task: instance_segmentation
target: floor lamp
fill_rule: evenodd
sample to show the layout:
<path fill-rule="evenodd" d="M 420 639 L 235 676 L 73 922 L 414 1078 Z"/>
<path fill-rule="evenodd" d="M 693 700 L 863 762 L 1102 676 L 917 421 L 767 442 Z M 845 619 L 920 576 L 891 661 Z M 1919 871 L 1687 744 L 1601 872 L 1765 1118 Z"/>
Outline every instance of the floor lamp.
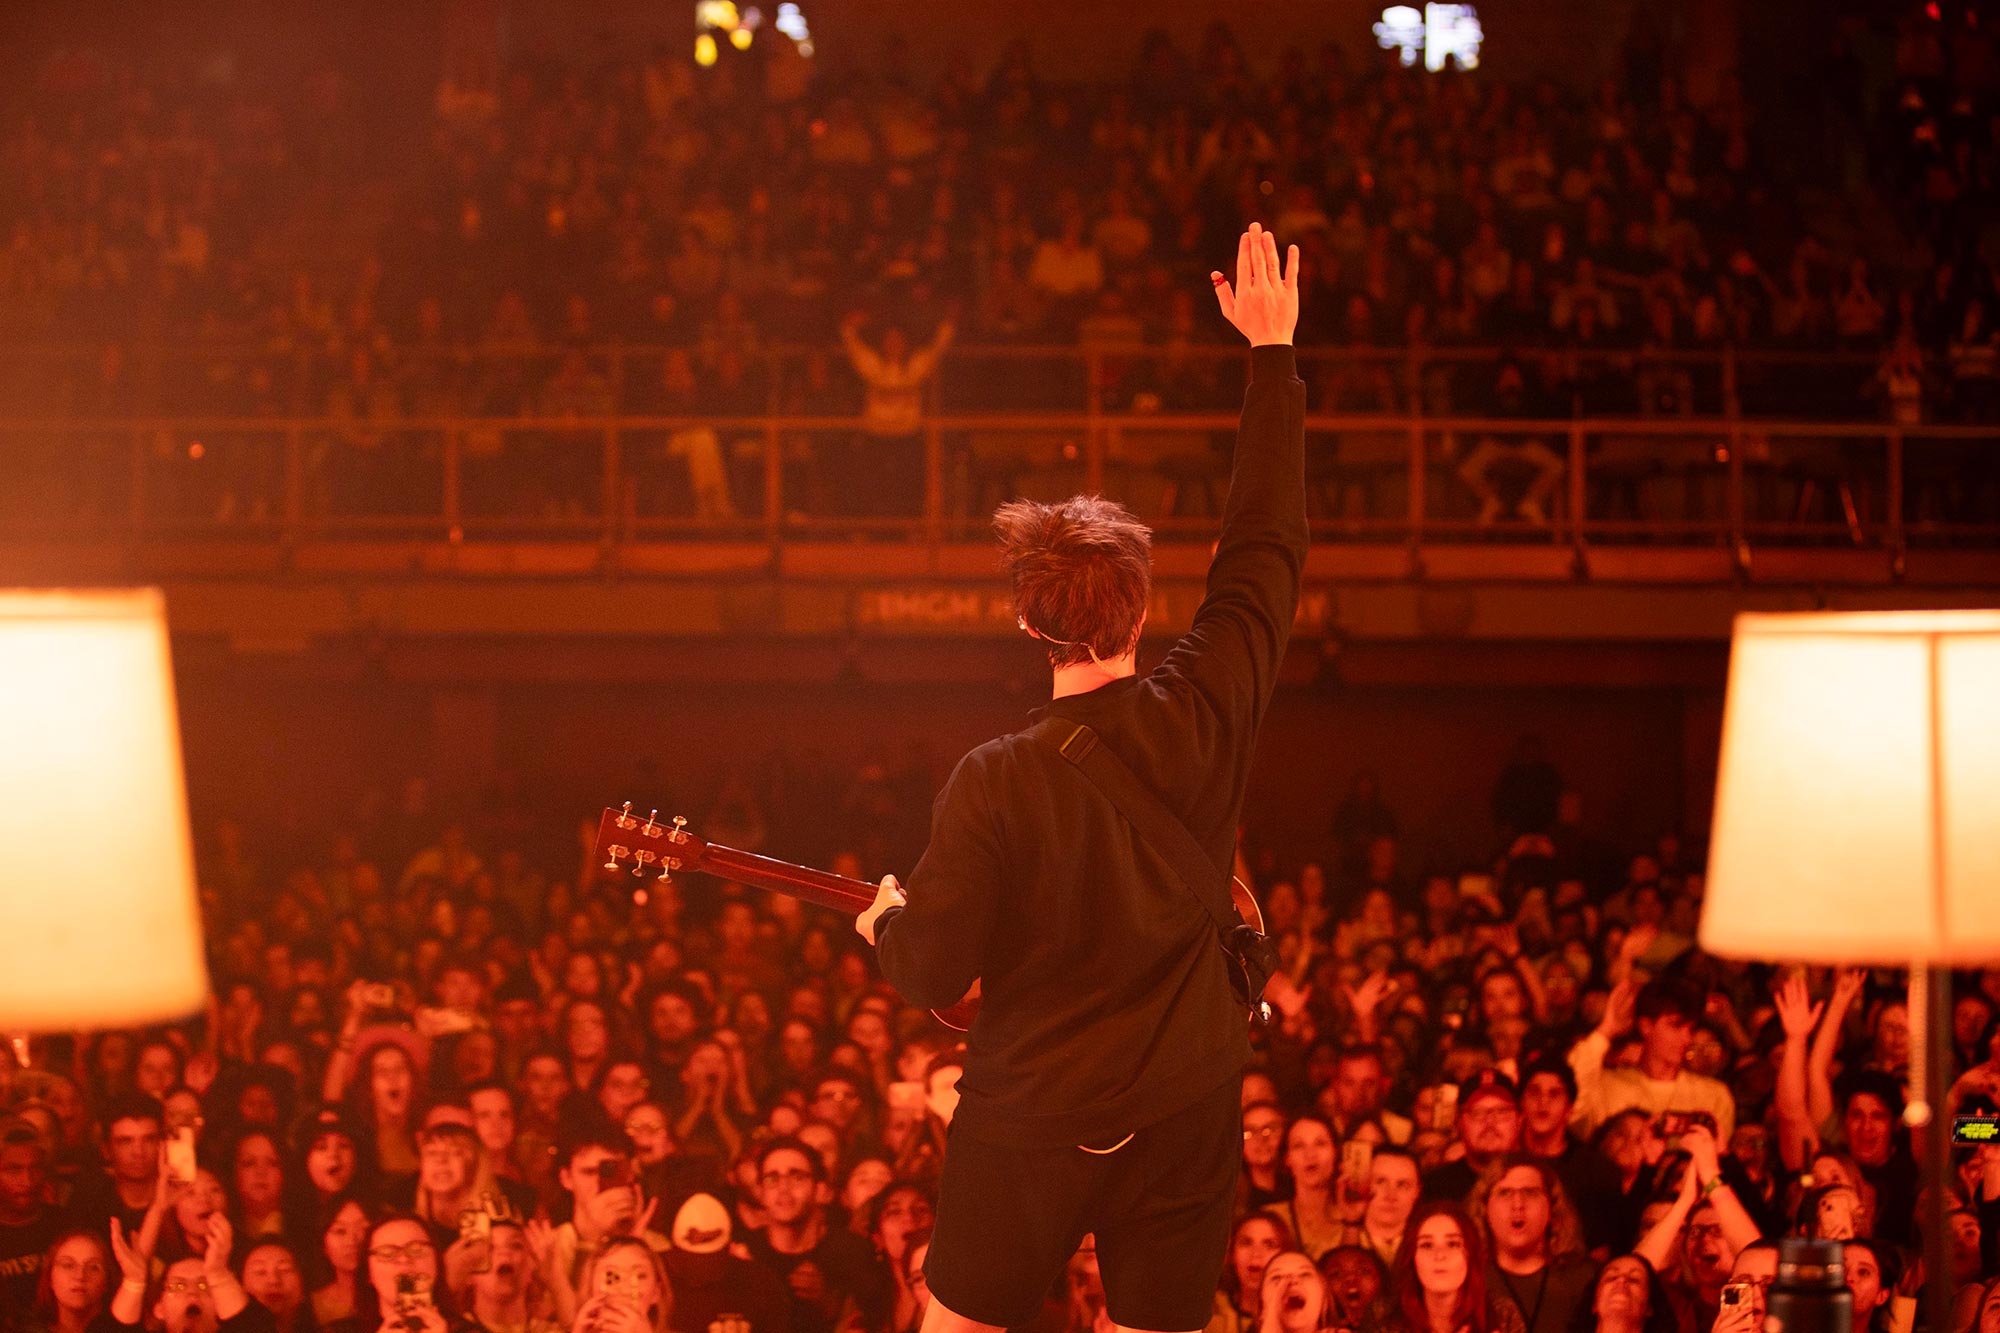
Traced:
<path fill-rule="evenodd" d="M 1905 1119 L 1925 1137 L 1925 1319 L 1931 1333 L 1950 1327 L 1951 1280 L 1945 1197 L 1950 1169 L 1950 1129 L 1945 1101 L 1950 1055 L 1949 968 L 2000 961 L 2000 611 L 1744 614 L 1735 621 L 1701 945 L 1722 957 L 1910 968 L 1911 1092 Z"/>
<path fill-rule="evenodd" d="M 13 1039 L 25 1065 L 27 1034 L 116 1027 L 183 1018 L 201 1009 L 208 993 L 163 599 L 156 589 L 104 591 L 0 591 L 0 1032 Z"/>

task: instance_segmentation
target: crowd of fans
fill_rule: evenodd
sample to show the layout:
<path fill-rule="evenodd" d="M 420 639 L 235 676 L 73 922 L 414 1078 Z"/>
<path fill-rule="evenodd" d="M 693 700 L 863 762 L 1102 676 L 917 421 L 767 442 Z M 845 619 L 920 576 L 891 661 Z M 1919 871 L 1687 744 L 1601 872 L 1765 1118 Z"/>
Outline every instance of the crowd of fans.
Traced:
<path fill-rule="evenodd" d="M 1153 33 L 1128 80 L 1076 87 L 1043 78 L 1021 45 L 989 71 L 914 72 L 895 44 L 861 73 L 822 79 L 779 37 L 702 72 L 677 51 L 591 69 L 513 69 L 489 96 L 443 98 L 427 118 L 374 105 L 364 72 L 321 71 L 302 86 L 144 79 L 76 56 L 51 64 L 0 134 L 0 167 L 17 186 L 0 205 L 0 323 L 12 338 L 167 344 L 173 356 L 143 384 L 125 352 L 22 374 L 30 398 L 86 412 L 146 399 L 171 409 L 389 417 L 451 410 L 499 415 L 648 409 L 675 395 L 676 355 L 603 356 L 612 340 L 691 353 L 706 412 L 810 406 L 815 358 L 846 378 L 837 330 L 857 310 L 921 343 L 955 309 L 967 342 L 1126 349 L 1096 382 L 972 361 L 942 391 L 967 406 L 1079 406 L 1086 389 L 1114 408 L 1226 406 L 1230 386 L 1178 364 L 1219 334 L 1200 306 L 1206 274 L 1248 217 L 1305 251 L 1304 345 L 1498 350 L 1524 364 L 1540 408 L 1555 414 L 1722 410 L 1722 376 L 1663 356 L 1724 348 L 1853 352 L 1860 362 L 1800 372 L 1747 363 L 1736 391 L 1748 411 L 1880 414 L 1889 398 L 1929 419 L 1990 420 L 1996 408 L 1996 301 L 1981 231 L 1996 177 L 1994 57 L 1979 5 L 1910 6 L 1828 24 L 1820 117 L 1803 109 L 1774 127 L 1736 83 L 1696 106 L 1653 53 L 1591 89 L 1404 68 L 1391 52 L 1249 51 L 1219 25 L 1191 54 Z M 1496 394 L 1494 357 L 1411 376 L 1402 359 L 1329 362 L 1316 401 L 1331 409 L 1482 410 Z M 329 249 L 324 214 L 353 212 L 360 233 Z M 1841 128 L 1831 148 L 1796 142 L 1796 121 Z M 1877 361 L 1899 345 L 1917 369 L 1892 383 Z M 810 350 L 776 367 L 762 355 L 777 343 Z"/>
<path fill-rule="evenodd" d="M 845 918 L 780 897 L 687 874 L 669 883 L 601 872 L 588 848 L 506 812 L 459 823 L 433 811 L 417 783 L 400 803 L 371 801 L 320 838 L 253 839 L 221 820 L 199 856 L 216 999 L 203 1019 L 169 1027 L 34 1039 L 30 1065 L 0 1071 L 0 1325 L 9 1333 L 80 1333 L 143 1325 L 170 1333 L 447 1333 L 911 1333 L 929 1300 L 922 1269 L 941 1153 L 955 1105 L 962 1038 L 887 990 Z M 1240 1207 L 1208 1333 L 1758 1333 L 1781 1235 L 1841 1241 L 1858 1333 L 1908 1333 L 1914 1316 L 1920 1173 L 1900 1112 L 1912 1038 L 1899 975 L 1720 963 L 1693 944 L 1703 882 L 1696 847 L 1671 834 L 1618 847 L 1584 826 L 1555 769 L 1526 748 L 1495 781 L 1492 860 L 1473 867 L 1412 865 L 1394 809 L 1365 777 L 1340 804 L 1315 862 L 1285 865 L 1246 842 L 1239 868 L 1255 882 L 1285 966 L 1244 1082 Z M 822 862 L 860 878 L 906 869 L 925 839 L 926 776 L 872 769 L 848 785 L 842 821 L 805 820 L 795 765 L 727 783 L 696 830 L 712 840 Z M 1956 1333 L 1990 1333 L 2000 1315 L 2000 1145 L 1961 1150 L 1948 1169 Z M 1962 975 L 1950 1013 L 1954 1110 L 1990 1112 L 2000 1087 L 2000 967 Z M 1087 1242 L 1034 1322 L 1041 1333 L 1105 1333 L 1108 1323 Z"/>

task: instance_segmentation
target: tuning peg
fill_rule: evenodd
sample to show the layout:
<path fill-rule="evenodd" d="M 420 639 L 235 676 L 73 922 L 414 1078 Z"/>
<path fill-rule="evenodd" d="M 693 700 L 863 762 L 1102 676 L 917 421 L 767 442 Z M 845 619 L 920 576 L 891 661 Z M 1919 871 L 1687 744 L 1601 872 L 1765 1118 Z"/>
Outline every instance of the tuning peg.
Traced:
<path fill-rule="evenodd" d="M 650 813 L 641 831 L 645 837 L 655 837 L 661 832 L 661 828 L 656 821 L 657 809 L 653 809 Z"/>
<path fill-rule="evenodd" d="M 672 832 L 669 836 L 670 840 L 678 843 L 687 841 L 687 835 L 683 832 L 688 822 L 685 817 L 676 815 L 672 819 L 673 827 Z"/>
<path fill-rule="evenodd" d="M 617 871 L 620 867 L 618 861 L 629 854 L 629 849 L 621 845 L 613 844 L 608 849 L 609 859 L 602 868 L 608 871 Z"/>
<path fill-rule="evenodd" d="M 630 814 L 632 803 L 628 801 L 623 803 L 622 812 L 615 822 L 617 827 L 623 830 L 637 827 L 637 821 L 633 819 Z"/>

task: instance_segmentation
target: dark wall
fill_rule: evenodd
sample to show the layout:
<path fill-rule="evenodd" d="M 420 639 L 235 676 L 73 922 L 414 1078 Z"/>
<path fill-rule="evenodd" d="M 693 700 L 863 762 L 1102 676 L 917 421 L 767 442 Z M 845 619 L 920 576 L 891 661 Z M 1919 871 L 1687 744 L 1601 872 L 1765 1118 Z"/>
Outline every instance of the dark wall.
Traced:
<path fill-rule="evenodd" d="M 272 820 L 281 828 L 311 828 L 314 810 L 346 811 L 370 785 L 392 790 L 407 776 L 420 773 L 470 803 L 499 770 L 515 776 L 537 818 L 556 836 L 601 803 L 677 804 L 694 820 L 731 764 L 747 767 L 773 748 L 817 752 L 846 770 L 876 758 L 898 766 L 921 754 L 940 777 L 966 748 L 1020 724 L 1047 692 L 998 684 L 763 683 L 421 685 L 378 679 L 310 680 L 251 660 L 224 671 L 181 672 L 183 733 L 198 821 L 229 812 Z M 1372 770 L 1404 824 L 1413 862 L 1473 860 L 1489 852 L 1492 783 L 1522 734 L 1539 734 L 1566 780 L 1583 794 L 1591 823 L 1640 837 L 1685 823 L 1704 825 L 1719 713 L 1719 690 L 1662 684 L 1621 688 L 1374 685 L 1282 686 L 1263 736 L 1246 819 L 1259 841 L 1276 846 L 1287 860 L 1313 855 L 1334 808 L 1358 772 Z"/>

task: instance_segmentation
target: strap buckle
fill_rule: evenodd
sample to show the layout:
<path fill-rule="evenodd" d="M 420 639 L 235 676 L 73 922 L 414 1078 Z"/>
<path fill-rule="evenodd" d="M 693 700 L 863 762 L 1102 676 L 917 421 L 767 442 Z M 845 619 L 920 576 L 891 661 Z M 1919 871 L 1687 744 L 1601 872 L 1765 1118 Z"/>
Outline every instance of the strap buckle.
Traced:
<path fill-rule="evenodd" d="M 1065 759 L 1074 764 L 1081 763 L 1096 745 L 1099 740 L 1094 730 L 1085 724 L 1079 724 L 1061 744 L 1059 749 Z"/>

